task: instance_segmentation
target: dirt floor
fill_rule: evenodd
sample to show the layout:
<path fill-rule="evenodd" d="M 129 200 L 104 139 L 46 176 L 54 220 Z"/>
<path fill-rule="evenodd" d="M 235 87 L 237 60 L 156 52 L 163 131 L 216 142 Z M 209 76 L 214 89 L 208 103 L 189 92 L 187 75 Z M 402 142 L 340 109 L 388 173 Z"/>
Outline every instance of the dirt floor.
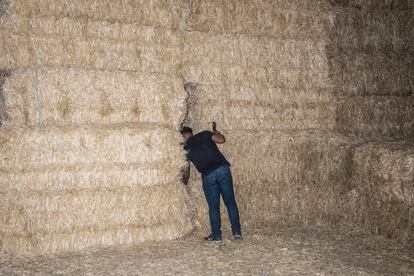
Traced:
<path fill-rule="evenodd" d="M 200 237 L 193 235 L 182 240 L 153 243 L 147 243 L 137 246 L 107 248 L 88 252 L 55 256 L 45 256 L 33 258 L 23 258 L 2 256 L 0 260 L 0 275 L 183 275 L 197 275 L 201 274 L 216 275 L 289 275 L 295 274 L 318 275 L 379 275 L 414 275 L 414 250 L 386 240 L 381 238 L 362 234 L 354 231 L 344 233 L 339 230 L 316 228 L 281 227 L 260 230 L 250 233 L 246 233 L 243 241 L 233 241 L 225 238 L 222 244 L 218 246 L 200 240 Z"/>

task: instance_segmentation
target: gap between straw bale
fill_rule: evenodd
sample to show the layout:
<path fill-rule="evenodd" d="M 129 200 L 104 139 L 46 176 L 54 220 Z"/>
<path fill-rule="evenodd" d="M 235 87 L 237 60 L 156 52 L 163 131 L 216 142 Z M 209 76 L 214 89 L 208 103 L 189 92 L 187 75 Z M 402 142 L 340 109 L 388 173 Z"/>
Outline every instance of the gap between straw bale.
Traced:
<path fill-rule="evenodd" d="M 6 71 L 0 71 L 0 127 L 4 125 L 5 121 L 7 120 L 7 116 L 6 99 L 4 89 L 4 84 L 6 80 L 10 75 L 10 72 Z"/>

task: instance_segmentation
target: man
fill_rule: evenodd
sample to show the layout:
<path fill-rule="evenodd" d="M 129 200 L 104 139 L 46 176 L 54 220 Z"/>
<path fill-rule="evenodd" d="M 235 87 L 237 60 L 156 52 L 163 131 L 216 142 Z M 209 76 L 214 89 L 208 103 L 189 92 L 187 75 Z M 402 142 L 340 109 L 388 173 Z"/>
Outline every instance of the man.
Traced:
<path fill-rule="evenodd" d="M 222 241 L 221 221 L 220 212 L 220 194 L 226 206 L 231 224 L 233 237 L 234 240 L 242 240 L 238 209 L 234 194 L 231 172 L 229 168 L 230 164 L 225 158 L 219 150 L 216 143 L 221 144 L 225 142 L 225 138 L 220 132 L 216 131 L 212 132 L 208 131 L 203 131 L 193 136 L 192 128 L 186 127 L 181 127 L 181 133 L 185 141 L 184 148 L 187 152 L 187 157 L 195 166 L 202 176 L 202 185 L 204 193 L 209 209 L 209 215 L 211 227 L 211 234 L 203 239 L 217 243 Z M 186 177 L 188 180 L 189 172 L 189 168 Z"/>

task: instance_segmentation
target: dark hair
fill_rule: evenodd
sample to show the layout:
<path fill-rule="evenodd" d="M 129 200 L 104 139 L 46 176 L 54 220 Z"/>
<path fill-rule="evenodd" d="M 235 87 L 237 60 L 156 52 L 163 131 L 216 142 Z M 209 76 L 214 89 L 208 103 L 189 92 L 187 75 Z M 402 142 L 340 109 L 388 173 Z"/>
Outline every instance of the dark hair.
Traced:
<path fill-rule="evenodd" d="M 193 132 L 191 128 L 186 126 L 182 126 L 184 127 L 181 127 L 180 133 L 182 134 L 186 133 L 190 133 L 192 134 Z"/>

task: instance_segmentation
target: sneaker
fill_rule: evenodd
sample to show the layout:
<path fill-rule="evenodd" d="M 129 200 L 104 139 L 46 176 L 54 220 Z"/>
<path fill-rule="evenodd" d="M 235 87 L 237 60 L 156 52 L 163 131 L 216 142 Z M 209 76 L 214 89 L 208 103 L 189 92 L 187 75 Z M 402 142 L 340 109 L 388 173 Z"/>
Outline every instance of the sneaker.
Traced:
<path fill-rule="evenodd" d="M 206 241 L 210 241 L 214 243 L 220 243 L 222 242 L 222 238 L 220 234 L 220 236 L 215 236 L 212 234 L 209 235 L 209 236 L 202 238 Z"/>
<path fill-rule="evenodd" d="M 237 233 L 233 235 L 233 240 L 242 240 L 243 238 L 241 234 Z"/>
<path fill-rule="evenodd" d="M 208 235 L 210 236 L 203 237 L 203 240 L 208 241 L 212 241 L 214 239 L 214 235 L 212 234 Z"/>

